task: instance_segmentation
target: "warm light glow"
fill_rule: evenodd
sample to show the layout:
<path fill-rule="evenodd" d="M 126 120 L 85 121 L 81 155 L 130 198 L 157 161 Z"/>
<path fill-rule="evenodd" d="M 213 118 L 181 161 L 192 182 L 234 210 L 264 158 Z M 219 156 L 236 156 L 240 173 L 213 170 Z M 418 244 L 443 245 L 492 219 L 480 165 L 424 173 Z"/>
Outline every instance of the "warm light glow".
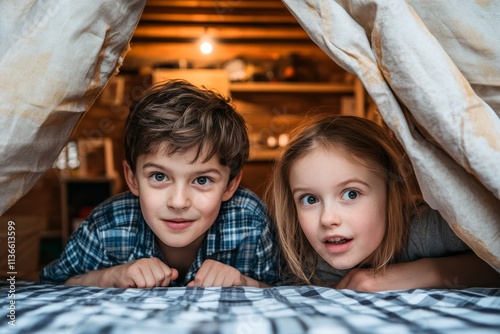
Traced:
<path fill-rule="evenodd" d="M 204 54 L 209 54 L 213 51 L 213 47 L 211 43 L 209 41 L 205 41 L 200 44 L 200 51 Z"/>
<path fill-rule="evenodd" d="M 213 41 L 211 37 L 211 34 L 209 34 L 207 26 L 206 28 L 205 26 L 204 33 L 200 38 L 199 41 L 199 46 L 201 53 L 207 55 L 212 53 L 214 47 L 213 45 Z"/>

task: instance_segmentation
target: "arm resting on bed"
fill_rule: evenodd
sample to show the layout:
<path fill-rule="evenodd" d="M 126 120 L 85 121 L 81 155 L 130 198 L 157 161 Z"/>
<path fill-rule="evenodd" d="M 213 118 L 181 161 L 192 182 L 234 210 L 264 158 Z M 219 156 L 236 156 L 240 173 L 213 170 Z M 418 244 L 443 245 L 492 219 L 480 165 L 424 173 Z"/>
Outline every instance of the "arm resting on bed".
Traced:
<path fill-rule="evenodd" d="M 446 288 L 487 287 L 496 287 L 500 286 L 500 274 L 472 252 L 447 257 L 431 258 L 423 258 L 411 262 L 397 263 L 389 266 L 385 272 L 377 273 L 370 269 L 352 269 L 335 287 L 338 289 L 348 289 L 366 291 L 378 291 L 423 288 Z"/>
<path fill-rule="evenodd" d="M 160 260 L 156 258 L 143 258 L 129 263 L 98 270 L 92 271 L 82 275 L 72 277 L 65 282 L 65 285 L 79 285 L 105 287 L 130 288 L 136 288 L 165 287 L 169 285 L 171 280 L 175 280 L 178 276 L 177 270 L 169 267 Z"/>

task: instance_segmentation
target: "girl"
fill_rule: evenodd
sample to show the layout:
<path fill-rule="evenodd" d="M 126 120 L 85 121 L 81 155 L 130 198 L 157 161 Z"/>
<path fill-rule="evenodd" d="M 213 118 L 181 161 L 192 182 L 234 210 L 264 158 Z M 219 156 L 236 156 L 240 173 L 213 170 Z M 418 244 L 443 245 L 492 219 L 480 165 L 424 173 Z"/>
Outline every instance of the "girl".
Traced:
<path fill-rule="evenodd" d="M 438 212 L 431 209 L 424 203 L 410 162 L 401 146 L 389 133 L 375 123 L 363 118 L 344 116 L 321 116 L 299 130 L 281 154 L 275 167 L 272 184 L 268 192 L 271 210 L 277 225 L 278 235 L 285 261 L 290 272 L 299 282 L 307 284 L 321 284 L 343 288 L 370 291 L 416 288 L 457 288 L 471 286 L 499 286 L 500 275 L 472 252 L 453 232 Z"/>

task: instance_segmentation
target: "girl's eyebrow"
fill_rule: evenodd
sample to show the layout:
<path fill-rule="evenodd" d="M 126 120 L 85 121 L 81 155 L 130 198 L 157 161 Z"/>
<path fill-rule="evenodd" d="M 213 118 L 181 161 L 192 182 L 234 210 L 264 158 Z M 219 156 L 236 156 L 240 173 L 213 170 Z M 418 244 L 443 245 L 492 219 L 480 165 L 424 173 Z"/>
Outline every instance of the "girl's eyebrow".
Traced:
<path fill-rule="evenodd" d="M 364 181 L 358 178 L 352 178 L 347 180 L 346 180 L 336 185 L 336 187 L 340 187 L 341 188 L 347 186 L 348 184 L 355 183 L 359 183 L 369 188 L 370 188 L 370 185 Z M 295 193 L 300 192 L 306 192 L 310 191 L 309 188 L 303 187 L 299 187 L 292 189 L 292 195 L 295 195 Z"/>
<path fill-rule="evenodd" d="M 307 188 L 299 187 L 292 190 L 292 195 L 295 195 L 295 193 L 300 192 L 307 192 L 308 190 Z"/>
<path fill-rule="evenodd" d="M 360 183 L 367 187 L 370 187 L 370 185 L 364 181 L 358 178 L 352 178 L 338 184 L 338 186 L 342 187 L 347 185 L 351 183 Z"/>

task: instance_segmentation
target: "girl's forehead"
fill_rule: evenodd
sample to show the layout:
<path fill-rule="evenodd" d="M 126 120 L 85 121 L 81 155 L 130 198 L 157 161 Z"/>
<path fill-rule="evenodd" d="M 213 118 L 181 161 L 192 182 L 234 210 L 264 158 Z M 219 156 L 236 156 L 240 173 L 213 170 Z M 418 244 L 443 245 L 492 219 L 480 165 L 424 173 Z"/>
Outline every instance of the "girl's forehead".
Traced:
<path fill-rule="evenodd" d="M 341 145 L 317 143 L 317 141 L 306 153 L 296 159 L 292 166 L 298 161 L 301 160 L 305 161 L 313 155 L 321 154 L 330 155 L 336 156 L 342 159 L 344 159 L 353 164 L 362 166 L 367 168 L 371 170 L 383 170 L 383 168 L 378 162 L 371 159 L 356 152 L 351 151 L 350 149 Z"/>

